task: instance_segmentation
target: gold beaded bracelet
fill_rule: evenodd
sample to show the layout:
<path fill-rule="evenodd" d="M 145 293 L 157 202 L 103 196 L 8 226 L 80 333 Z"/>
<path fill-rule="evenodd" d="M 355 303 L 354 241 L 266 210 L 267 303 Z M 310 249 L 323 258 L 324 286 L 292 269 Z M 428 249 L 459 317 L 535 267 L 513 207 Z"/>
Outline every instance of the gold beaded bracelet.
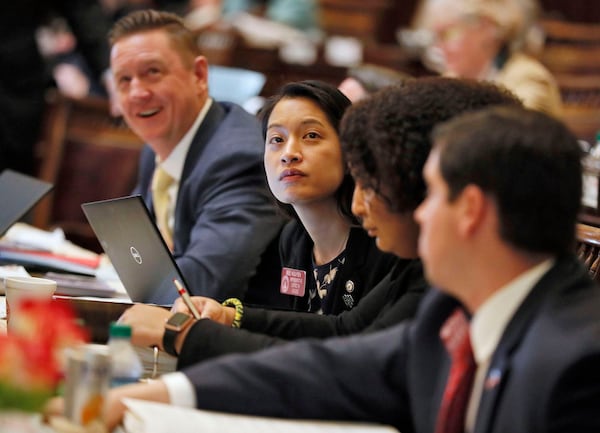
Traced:
<path fill-rule="evenodd" d="M 242 303 L 239 299 L 235 298 L 229 298 L 222 303 L 223 306 L 230 307 L 235 307 L 235 313 L 232 325 L 233 328 L 240 328 L 243 315 L 244 311 L 244 308 Z"/>

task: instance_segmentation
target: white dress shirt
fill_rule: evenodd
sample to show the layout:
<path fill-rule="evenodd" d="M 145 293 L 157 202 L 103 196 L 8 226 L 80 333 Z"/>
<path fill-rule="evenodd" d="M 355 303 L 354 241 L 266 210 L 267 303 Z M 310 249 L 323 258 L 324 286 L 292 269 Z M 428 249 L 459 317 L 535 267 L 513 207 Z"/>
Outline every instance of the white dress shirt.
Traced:
<path fill-rule="evenodd" d="M 173 184 L 169 187 L 168 192 L 169 198 L 167 210 L 167 224 L 170 232 L 174 233 L 174 216 L 179 186 L 183 171 L 188 151 L 191 145 L 193 139 L 197 131 L 205 117 L 212 103 L 212 99 L 208 98 L 190 129 L 186 133 L 164 161 L 160 161 L 157 155 L 156 166 L 160 165 L 174 180 Z"/>

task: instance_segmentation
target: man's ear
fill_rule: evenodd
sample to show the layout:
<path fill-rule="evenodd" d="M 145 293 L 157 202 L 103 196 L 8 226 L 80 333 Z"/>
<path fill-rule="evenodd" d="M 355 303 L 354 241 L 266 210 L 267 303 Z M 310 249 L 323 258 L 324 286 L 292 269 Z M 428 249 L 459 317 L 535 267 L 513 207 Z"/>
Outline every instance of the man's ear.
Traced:
<path fill-rule="evenodd" d="M 457 198 L 455 202 L 459 215 L 459 223 L 458 225 L 460 234 L 467 237 L 474 235 L 482 226 L 489 214 L 489 200 L 480 187 L 471 184 L 466 186 Z"/>
<path fill-rule="evenodd" d="M 194 69 L 196 77 L 203 89 L 207 91 L 208 85 L 208 63 L 206 57 L 202 56 L 199 56 L 194 59 Z"/>

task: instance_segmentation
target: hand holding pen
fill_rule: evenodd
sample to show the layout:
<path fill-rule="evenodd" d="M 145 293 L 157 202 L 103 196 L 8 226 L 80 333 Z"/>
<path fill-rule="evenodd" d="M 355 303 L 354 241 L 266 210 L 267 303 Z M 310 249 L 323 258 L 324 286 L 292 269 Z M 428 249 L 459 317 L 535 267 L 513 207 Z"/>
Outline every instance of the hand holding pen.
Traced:
<path fill-rule="evenodd" d="M 198 320 L 201 318 L 199 313 L 192 301 L 188 292 L 185 287 L 181 284 L 179 280 L 175 279 L 173 281 L 177 290 L 183 301 L 186 305 L 192 314 L 195 319 Z"/>

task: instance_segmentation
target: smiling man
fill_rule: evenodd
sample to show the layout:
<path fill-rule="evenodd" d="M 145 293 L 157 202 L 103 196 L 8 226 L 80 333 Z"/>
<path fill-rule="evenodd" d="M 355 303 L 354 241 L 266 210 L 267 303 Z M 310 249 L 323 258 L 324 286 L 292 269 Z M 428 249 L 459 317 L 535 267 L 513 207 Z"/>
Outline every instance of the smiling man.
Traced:
<path fill-rule="evenodd" d="M 134 192 L 143 195 L 193 294 L 210 296 L 222 300 L 229 297 L 243 297 L 247 289 L 269 289 L 269 281 L 279 282 L 275 274 L 271 280 L 270 270 L 279 273 L 279 263 L 262 262 L 263 273 L 257 271 L 262 255 L 276 238 L 282 223 L 266 186 L 263 164 L 263 142 L 259 123 L 254 117 L 235 104 L 214 101 L 209 97 L 207 60 L 199 51 L 193 34 L 177 15 L 151 10 L 130 13 L 115 24 L 109 36 L 111 47 L 110 58 L 118 105 L 127 123 L 147 144 L 142 153 L 138 183 Z M 174 288 L 170 293 L 156 293 L 152 302 L 169 303 L 176 299 L 177 292 Z"/>

